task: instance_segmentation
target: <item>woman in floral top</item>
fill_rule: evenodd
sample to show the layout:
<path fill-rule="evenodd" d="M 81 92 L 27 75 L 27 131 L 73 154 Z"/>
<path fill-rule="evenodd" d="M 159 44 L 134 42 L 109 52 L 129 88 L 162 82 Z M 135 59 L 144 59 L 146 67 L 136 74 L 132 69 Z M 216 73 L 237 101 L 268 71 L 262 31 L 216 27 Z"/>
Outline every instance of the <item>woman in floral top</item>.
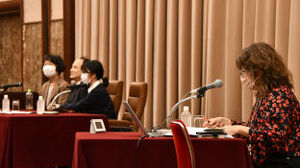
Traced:
<path fill-rule="evenodd" d="M 239 123 L 224 117 L 218 117 L 209 119 L 204 125 L 205 126 L 214 128 L 223 126 L 226 133 L 232 135 L 240 135 L 248 137 L 251 156 L 254 168 L 300 168 L 300 112 L 299 103 L 292 90 L 293 86 L 291 80 L 292 76 L 283 62 L 281 58 L 271 46 L 265 43 L 254 43 L 249 47 L 244 49 L 236 61 L 237 66 L 241 73 L 240 78 L 241 82 L 254 91 L 257 99 L 255 104 L 253 107 L 248 123 Z"/>

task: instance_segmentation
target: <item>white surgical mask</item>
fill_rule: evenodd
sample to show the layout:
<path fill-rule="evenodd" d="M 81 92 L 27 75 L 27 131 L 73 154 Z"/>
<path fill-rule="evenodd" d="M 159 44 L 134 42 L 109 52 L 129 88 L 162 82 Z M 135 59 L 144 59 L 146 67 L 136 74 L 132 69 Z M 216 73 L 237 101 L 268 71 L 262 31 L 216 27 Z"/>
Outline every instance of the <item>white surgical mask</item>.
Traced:
<path fill-rule="evenodd" d="M 86 84 L 89 84 L 90 82 L 90 80 L 88 78 L 88 73 L 81 73 L 81 81 Z"/>
<path fill-rule="evenodd" d="M 43 71 L 44 75 L 48 78 L 50 78 L 56 75 L 57 71 L 56 73 L 56 66 L 52 65 L 44 65 L 43 67 Z"/>

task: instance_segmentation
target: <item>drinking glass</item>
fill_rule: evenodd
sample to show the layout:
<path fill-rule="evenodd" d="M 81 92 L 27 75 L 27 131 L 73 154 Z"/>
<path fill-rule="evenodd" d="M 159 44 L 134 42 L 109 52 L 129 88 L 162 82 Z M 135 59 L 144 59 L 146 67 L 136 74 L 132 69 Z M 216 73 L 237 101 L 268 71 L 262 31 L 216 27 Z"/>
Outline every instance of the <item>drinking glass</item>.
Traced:
<path fill-rule="evenodd" d="M 197 127 L 201 128 L 204 123 L 205 119 L 205 116 L 203 115 L 194 115 L 193 120 L 193 127 Z"/>
<path fill-rule="evenodd" d="M 12 110 L 19 110 L 20 108 L 20 101 L 18 100 L 13 100 L 12 103 Z"/>

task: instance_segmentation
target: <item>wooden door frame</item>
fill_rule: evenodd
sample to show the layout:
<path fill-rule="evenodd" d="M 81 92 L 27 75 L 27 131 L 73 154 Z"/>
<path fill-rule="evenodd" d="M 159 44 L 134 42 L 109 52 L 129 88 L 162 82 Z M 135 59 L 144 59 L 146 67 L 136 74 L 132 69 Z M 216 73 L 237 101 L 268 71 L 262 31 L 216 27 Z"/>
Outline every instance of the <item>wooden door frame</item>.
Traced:
<path fill-rule="evenodd" d="M 9 1 L 6 1 L 0 2 L 0 15 L 20 15 L 20 8 L 21 4 L 20 0 L 13 0 Z"/>

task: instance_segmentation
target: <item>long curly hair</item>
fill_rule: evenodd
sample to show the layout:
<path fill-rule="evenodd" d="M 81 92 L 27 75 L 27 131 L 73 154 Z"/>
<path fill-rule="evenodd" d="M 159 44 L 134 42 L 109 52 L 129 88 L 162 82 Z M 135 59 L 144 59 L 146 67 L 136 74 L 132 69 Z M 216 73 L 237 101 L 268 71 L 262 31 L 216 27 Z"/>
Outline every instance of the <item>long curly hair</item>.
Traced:
<path fill-rule="evenodd" d="M 261 42 L 257 43 L 254 43 L 248 47 L 242 50 L 241 54 L 236 61 L 237 68 L 240 70 L 244 70 L 250 73 L 255 83 L 254 87 L 257 90 L 256 97 L 261 98 L 265 97 L 272 88 L 282 86 L 280 85 L 285 85 L 292 89 L 293 89 L 292 79 L 292 75 L 291 73 L 284 64 L 280 55 L 268 44 Z"/>

